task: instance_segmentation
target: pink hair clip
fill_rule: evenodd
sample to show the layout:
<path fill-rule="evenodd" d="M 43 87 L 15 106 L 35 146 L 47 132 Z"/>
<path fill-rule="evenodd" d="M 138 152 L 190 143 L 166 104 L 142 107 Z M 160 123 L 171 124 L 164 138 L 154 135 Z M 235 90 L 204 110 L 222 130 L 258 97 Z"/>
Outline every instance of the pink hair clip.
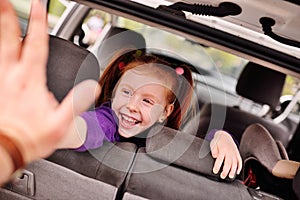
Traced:
<path fill-rule="evenodd" d="M 120 62 L 118 65 L 119 69 L 121 70 L 125 67 L 125 63 L 124 62 Z"/>
<path fill-rule="evenodd" d="M 181 67 L 177 67 L 175 70 L 178 75 L 182 75 L 184 73 L 184 69 Z"/>

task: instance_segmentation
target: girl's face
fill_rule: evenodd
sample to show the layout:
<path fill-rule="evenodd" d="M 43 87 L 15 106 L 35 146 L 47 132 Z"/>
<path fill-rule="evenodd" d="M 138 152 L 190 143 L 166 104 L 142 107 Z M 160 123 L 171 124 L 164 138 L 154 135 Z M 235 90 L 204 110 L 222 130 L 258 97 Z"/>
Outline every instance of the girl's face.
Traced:
<path fill-rule="evenodd" d="M 169 116 L 173 110 L 173 104 L 169 104 L 166 99 L 168 90 L 165 82 L 153 76 L 147 76 L 147 74 L 139 74 L 133 69 L 126 71 L 116 88 L 114 97 L 112 103 L 112 108 L 118 117 L 119 123 L 119 134 L 124 137 L 128 138 L 136 135 L 140 133 L 150 127 L 156 122 L 165 120 Z"/>

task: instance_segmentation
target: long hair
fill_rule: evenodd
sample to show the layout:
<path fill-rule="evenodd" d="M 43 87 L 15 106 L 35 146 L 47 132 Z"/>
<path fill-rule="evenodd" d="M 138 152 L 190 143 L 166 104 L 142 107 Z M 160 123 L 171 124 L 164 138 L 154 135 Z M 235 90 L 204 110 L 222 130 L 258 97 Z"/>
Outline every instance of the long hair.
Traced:
<path fill-rule="evenodd" d="M 192 97 L 193 89 L 193 81 L 191 71 L 188 65 L 180 65 L 180 66 L 172 64 L 156 56 L 152 55 L 146 55 L 144 50 L 133 50 L 120 55 L 115 57 L 111 63 L 107 67 L 100 78 L 99 83 L 102 87 L 102 91 L 95 106 L 98 106 L 107 101 L 111 101 L 113 97 L 113 91 L 119 80 L 125 72 L 136 67 L 140 66 L 144 64 L 152 64 L 149 67 L 153 66 L 159 68 L 166 76 L 164 77 L 170 77 L 175 81 L 174 88 L 169 93 L 167 97 L 168 104 L 174 103 L 174 107 L 173 111 L 168 118 L 165 124 L 166 126 L 174 129 L 178 129 L 181 125 L 183 118 L 190 106 Z M 180 73 L 176 72 L 180 68 Z M 158 67 L 163 66 L 165 67 Z"/>

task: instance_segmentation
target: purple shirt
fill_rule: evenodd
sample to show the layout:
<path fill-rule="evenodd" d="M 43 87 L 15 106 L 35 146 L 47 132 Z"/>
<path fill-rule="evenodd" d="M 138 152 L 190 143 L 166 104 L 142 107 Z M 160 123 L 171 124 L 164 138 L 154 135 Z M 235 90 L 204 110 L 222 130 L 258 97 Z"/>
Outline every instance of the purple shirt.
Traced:
<path fill-rule="evenodd" d="M 78 151 L 85 151 L 89 149 L 94 149 L 102 146 L 104 141 L 114 142 L 120 140 L 118 133 L 118 123 L 117 125 L 118 120 L 116 115 L 112 109 L 111 108 L 111 103 L 109 102 L 105 102 L 107 103 L 104 103 L 93 111 L 84 112 L 81 116 L 85 121 L 87 125 L 87 134 L 86 139 L 83 145 L 75 150 Z"/>

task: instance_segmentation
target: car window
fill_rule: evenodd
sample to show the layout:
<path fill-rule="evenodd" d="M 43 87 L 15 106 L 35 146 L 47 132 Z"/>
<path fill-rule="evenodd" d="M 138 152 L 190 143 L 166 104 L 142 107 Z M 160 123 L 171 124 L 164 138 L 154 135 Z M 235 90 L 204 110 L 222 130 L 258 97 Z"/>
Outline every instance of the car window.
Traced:
<path fill-rule="evenodd" d="M 19 21 L 22 33 L 22 37 L 24 37 L 27 31 L 29 16 L 31 5 L 31 0 L 10 0 L 12 3 L 16 11 Z M 58 20 L 63 13 L 66 8 L 68 4 L 68 1 L 62 0 L 51 0 L 49 4 L 48 20 L 48 24 L 49 32 L 51 32 L 51 31 L 58 21 Z"/>
<path fill-rule="evenodd" d="M 300 79 L 292 76 L 287 76 L 283 90 L 282 95 L 280 99 L 280 106 L 278 107 L 278 111 L 279 109 L 281 114 L 289 105 L 293 100 L 296 101 L 291 110 L 288 117 L 296 123 L 299 123 L 300 119 L 300 94 L 299 96 L 300 90 Z"/>
<path fill-rule="evenodd" d="M 55 26 L 58 23 L 59 19 L 62 15 L 69 4 L 69 1 L 63 0 L 49 0 L 48 20 L 49 34 L 51 31 Z"/>
<path fill-rule="evenodd" d="M 20 28 L 21 26 L 22 36 L 24 37 L 27 30 L 28 20 L 29 15 L 30 11 L 30 4 L 31 0 L 11 0 L 12 3 L 14 7 L 19 18 Z"/>
<path fill-rule="evenodd" d="M 96 42 L 101 33 L 105 26 L 105 25 L 111 21 L 111 15 L 103 11 L 96 9 L 91 9 L 88 14 L 83 21 L 81 28 L 82 29 L 84 33 L 84 36 L 79 43 L 79 41 L 75 42 L 77 41 L 74 42 L 82 45 L 80 46 L 85 46 L 85 47 L 89 46 L 93 46 Z"/>

